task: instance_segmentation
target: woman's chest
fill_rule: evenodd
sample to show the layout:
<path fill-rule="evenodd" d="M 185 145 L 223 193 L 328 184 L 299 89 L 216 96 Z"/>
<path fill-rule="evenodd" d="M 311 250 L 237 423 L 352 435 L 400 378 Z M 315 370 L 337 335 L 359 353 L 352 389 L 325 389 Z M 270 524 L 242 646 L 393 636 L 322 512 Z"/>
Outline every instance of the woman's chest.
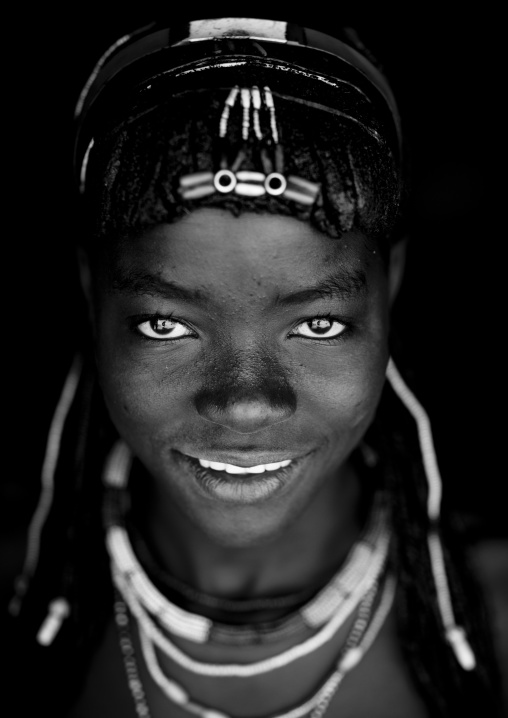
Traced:
<path fill-rule="evenodd" d="M 180 687 L 194 706 L 202 708 L 202 718 L 216 718 L 211 713 L 207 716 L 206 711 L 212 709 L 223 715 L 238 718 L 290 715 L 294 718 L 311 714 L 294 711 L 318 691 L 335 668 L 343 637 L 339 635 L 322 647 L 284 666 L 249 676 L 204 676 L 189 670 L 159 655 L 157 663 L 165 677 Z M 333 718 L 426 718 L 427 712 L 411 680 L 396 639 L 394 619 L 391 614 L 376 639 L 359 664 L 344 676 L 322 715 Z M 100 647 L 94 657 L 81 694 L 68 718 L 134 718 L 143 708 L 138 698 L 138 706 L 128 683 L 128 673 L 132 681 L 133 674 L 120 650 L 116 628 L 111 621 Z M 151 718 L 187 718 L 196 712 L 178 706 L 169 699 L 164 688 L 158 685 L 143 655 L 138 636 L 133 634 L 134 662 Z M 213 662 L 213 652 L 201 646 L 195 657 L 200 660 Z M 259 647 L 250 658 L 244 653 L 246 663 L 260 656 Z"/>

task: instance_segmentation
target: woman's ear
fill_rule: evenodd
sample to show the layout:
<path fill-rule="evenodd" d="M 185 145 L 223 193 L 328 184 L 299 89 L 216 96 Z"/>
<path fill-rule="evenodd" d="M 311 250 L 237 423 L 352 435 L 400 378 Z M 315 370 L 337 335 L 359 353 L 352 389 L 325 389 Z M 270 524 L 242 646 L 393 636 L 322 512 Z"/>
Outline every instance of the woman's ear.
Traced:
<path fill-rule="evenodd" d="M 390 252 L 388 277 L 389 285 L 389 298 L 390 306 L 392 306 L 399 291 L 403 278 L 405 265 L 407 244 L 407 238 L 405 237 L 398 240 L 392 247 Z"/>

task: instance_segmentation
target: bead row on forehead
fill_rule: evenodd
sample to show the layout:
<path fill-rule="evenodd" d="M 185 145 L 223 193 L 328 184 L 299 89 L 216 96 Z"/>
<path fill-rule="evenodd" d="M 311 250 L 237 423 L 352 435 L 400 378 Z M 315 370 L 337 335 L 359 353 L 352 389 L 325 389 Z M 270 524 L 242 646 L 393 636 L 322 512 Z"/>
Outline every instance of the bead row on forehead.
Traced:
<path fill-rule="evenodd" d="M 260 164 L 263 171 L 257 171 L 242 169 L 242 164 L 245 158 L 245 152 L 241 149 L 230 164 L 224 156 L 221 161 L 221 165 L 215 172 L 201 171 L 182 176 L 179 181 L 179 192 L 183 200 L 196 200 L 215 193 L 226 195 L 234 194 L 246 197 L 279 196 L 297 203 L 310 206 L 314 204 L 318 197 L 320 188 L 319 184 L 293 175 L 286 176 L 283 172 L 283 154 L 279 139 L 279 133 L 273 96 L 269 87 L 265 87 L 261 90 L 256 86 L 249 88 L 234 86 L 226 99 L 219 122 L 219 141 L 226 140 L 231 112 L 240 96 L 241 108 L 242 140 L 246 144 L 252 131 L 259 145 Z M 263 109 L 268 116 L 269 132 L 262 130 L 260 116 Z"/>
<path fill-rule="evenodd" d="M 378 635 L 392 606 L 395 593 L 395 580 L 390 576 L 385 579 L 383 594 L 373 613 L 373 605 L 378 599 L 378 585 L 377 581 L 365 595 L 359 606 L 357 616 L 337 660 L 336 668 L 312 697 L 303 703 L 287 711 L 273 715 L 273 718 L 303 718 L 310 714 L 310 718 L 321 718 L 326 712 L 345 675 L 359 663 Z M 206 707 L 192 700 L 185 689 L 174 680 L 167 677 L 160 667 L 154 645 L 143 633 L 138 624 L 139 634 L 143 655 L 151 677 L 170 701 L 188 712 L 201 718 L 230 718 L 224 712 Z M 136 713 L 143 718 L 150 718 L 150 713 L 138 667 L 130 629 L 129 611 L 119 593 L 115 602 L 115 620 L 128 683 L 134 701 Z"/>
<path fill-rule="evenodd" d="M 132 548 L 127 531 L 121 524 L 116 506 L 122 498 L 116 495 L 122 482 L 118 475 L 118 469 L 113 455 L 113 460 L 108 463 L 104 478 L 109 486 L 116 485 L 116 490 L 110 490 L 106 504 L 106 518 L 107 528 L 106 541 L 113 569 L 122 576 L 130 595 L 130 600 L 136 602 L 144 612 L 146 621 L 151 620 L 169 632 L 195 642 L 242 643 L 253 641 L 257 643 L 320 628 L 341 610 L 346 618 L 383 569 L 388 549 L 388 533 L 384 499 L 378 495 L 365 533 L 353 548 L 341 568 L 322 590 L 302 607 L 283 619 L 270 623 L 259 630 L 252 626 L 237 626 L 223 625 L 203 616 L 184 610 L 167 599 L 153 584 L 143 569 Z M 116 449 L 120 467 L 125 468 L 126 445 L 119 444 Z"/>

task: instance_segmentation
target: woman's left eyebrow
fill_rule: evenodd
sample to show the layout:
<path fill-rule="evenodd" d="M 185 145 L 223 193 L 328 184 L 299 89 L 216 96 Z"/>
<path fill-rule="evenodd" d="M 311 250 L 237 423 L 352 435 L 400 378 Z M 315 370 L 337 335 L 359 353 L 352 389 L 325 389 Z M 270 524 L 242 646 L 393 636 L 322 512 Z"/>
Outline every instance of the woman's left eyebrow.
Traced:
<path fill-rule="evenodd" d="M 287 306 L 309 302 L 324 298 L 329 299 L 338 299 L 340 300 L 349 299 L 366 291 L 367 287 L 367 281 L 366 274 L 362 271 L 347 271 L 343 269 L 340 272 L 329 275 L 315 285 L 283 296 L 278 295 L 276 299 L 276 305 L 281 306 Z"/>

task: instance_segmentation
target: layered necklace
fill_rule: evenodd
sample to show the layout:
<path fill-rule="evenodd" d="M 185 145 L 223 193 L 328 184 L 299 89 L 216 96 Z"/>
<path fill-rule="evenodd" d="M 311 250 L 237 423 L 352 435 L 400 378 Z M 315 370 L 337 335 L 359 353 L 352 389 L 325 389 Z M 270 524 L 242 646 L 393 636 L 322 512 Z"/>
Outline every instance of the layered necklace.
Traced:
<path fill-rule="evenodd" d="M 187 671 L 202 676 L 247 678 L 274 671 L 316 651 L 334 638 L 341 627 L 354 614 L 352 626 L 337 659 L 336 668 L 308 700 L 286 712 L 277 714 L 274 718 L 319 718 L 323 715 L 345 674 L 357 665 L 376 637 L 391 607 L 395 589 L 394 579 L 386 571 L 390 535 L 385 502 L 381 494 L 375 498 L 369 519 L 360 540 L 354 545 L 340 569 L 322 589 L 297 608 L 280 618 L 259 623 L 240 624 L 215 621 L 204 615 L 186 610 L 167 598 L 147 575 L 134 550 L 124 521 L 128 503 L 127 484 L 132 458 L 127 446 L 120 441 L 114 448 L 106 464 L 104 478 L 106 487 L 105 508 L 106 545 L 110 556 L 111 573 L 116 592 L 115 617 L 127 677 L 137 714 L 149 718 L 150 714 L 139 672 L 131 630 L 132 616 L 137 624 L 143 657 L 151 677 L 171 702 L 201 718 L 230 718 L 225 714 L 195 702 L 183 687 L 163 672 L 157 655 L 158 651 Z M 241 664 L 207 663 L 194 659 L 174 643 L 172 635 L 197 643 L 240 645 L 256 644 L 291 638 L 292 646 L 266 659 Z M 278 599 L 269 599 L 272 605 L 276 605 Z"/>

